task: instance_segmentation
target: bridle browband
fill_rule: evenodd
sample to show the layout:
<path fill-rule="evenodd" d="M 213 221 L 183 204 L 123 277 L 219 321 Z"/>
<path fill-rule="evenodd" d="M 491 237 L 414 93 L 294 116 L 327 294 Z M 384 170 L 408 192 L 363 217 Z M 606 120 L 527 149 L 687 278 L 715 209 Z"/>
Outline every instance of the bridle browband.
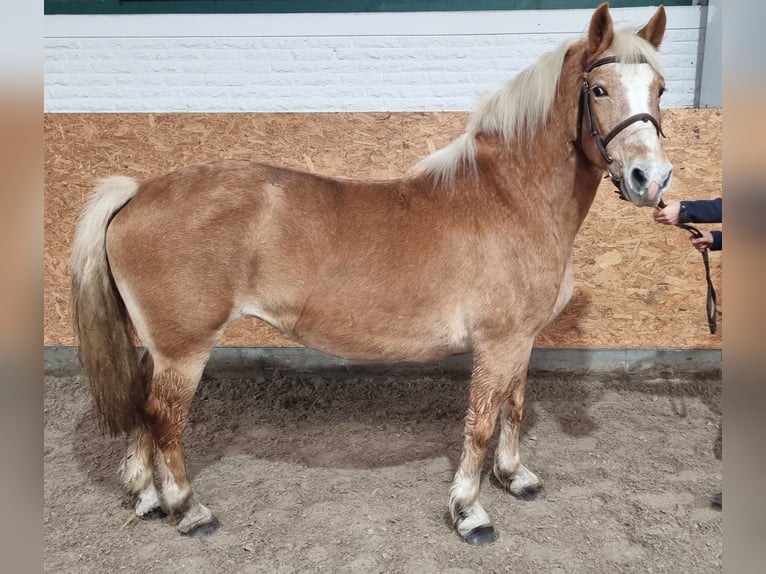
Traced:
<path fill-rule="evenodd" d="M 614 137 L 630 125 L 638 121 L 651 122 L 656 129 L 658 136 L 666 137 L 658 120 L 649 113 L 641 113 L 631 116 L 615 125 L 605 136 L 601 135 L 595 121 L 592 109 L 590 95 L 590 86 L 587 76 L 593 69 L 600 66 L 619 62 L 616 56 L 610 56 L 593 61 L 584 69 L 578 106 L 577 135 L 576 144 L 581 150 L 582 138 L 582 129 L 583 117 L 587 118 L 589 131 L 595 142 L 607 165 L 613 164 L 614 160 L 607 150 L 607 146 Z M 614 184 L 621 199 L 627 200 L 623 193 L 620 176 L 608 170 L 610 179 Z M 636 63 L 647 63 L 644 59 Z"/>

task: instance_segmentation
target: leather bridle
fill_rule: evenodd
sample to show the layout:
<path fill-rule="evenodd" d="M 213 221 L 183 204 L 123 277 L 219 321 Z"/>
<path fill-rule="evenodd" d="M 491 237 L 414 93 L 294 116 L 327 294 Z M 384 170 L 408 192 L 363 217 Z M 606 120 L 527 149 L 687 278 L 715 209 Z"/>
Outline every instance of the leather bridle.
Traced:
<path fill-rule="evenodd" d="M 631 124 L 640 121 L 652 123 L 656 129 L 658 136 L 666 137 L 659 121 L 649 113 L 641 113 L 633 115 L 615 125 L 605 136 L 601 136 L 594 117 L 590 97 L 591 87 L 587 76 L 594 68 L 620 62 L 615 55 L 595 60 L 584 69 L 578 106 L 577 132 L 576 145 L 582 149 L 582 129 L 583 119 L 587 118 L 589 133 L 595 141 L 599 150 L 607 165 L 611 165 L 615 161 L 607 150 L 607 146 L 612 139 Z M 621 177 L 608 168 L 609 177 L 614 184 L 621 199 L 628 200 L 623 191 Z"/>

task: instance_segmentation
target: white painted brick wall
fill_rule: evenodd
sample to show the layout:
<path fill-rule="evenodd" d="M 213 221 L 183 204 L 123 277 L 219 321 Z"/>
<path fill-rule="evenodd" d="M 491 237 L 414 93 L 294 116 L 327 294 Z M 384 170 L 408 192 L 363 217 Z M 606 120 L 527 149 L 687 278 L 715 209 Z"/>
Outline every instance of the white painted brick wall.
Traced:
<path fill-rule="evenodd" d="M 480 96 L 498 87 L 565 40 L 580 35 L 587 27 L 591 11 L 560 11 L 342 15 L 323 15 L 318 27 L 316 15 L 223 15 L 199 17 L 179 16 L 47 16 L 45 47 L 45 110 L 49 112 L 135 112 L 414 111 L 471 110 Z M 693 107 L 698 82 L 698 54 L 702 54 L 699 7 L 669 8 L 669 27 L 661 52 L 668 90 L 663 99 L 665 107 Z M 612 10 L 617 25 L 637 25 L 646 21 L 654 9 Z"/>

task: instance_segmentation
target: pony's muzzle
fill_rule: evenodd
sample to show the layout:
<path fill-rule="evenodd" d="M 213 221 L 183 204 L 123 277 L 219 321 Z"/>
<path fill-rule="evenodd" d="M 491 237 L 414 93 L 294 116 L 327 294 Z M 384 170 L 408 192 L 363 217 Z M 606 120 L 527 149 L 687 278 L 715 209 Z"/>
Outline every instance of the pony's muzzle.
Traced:
<path fill-rule="evenodd" d="M 627 169 L 627 176 L 625 180 L 628 193 L 635 204 L 640 206 L 657 205 L 665 192 L 670 186 L 672 179 L 672 164 L 660 163 L 634 164 Z"/>

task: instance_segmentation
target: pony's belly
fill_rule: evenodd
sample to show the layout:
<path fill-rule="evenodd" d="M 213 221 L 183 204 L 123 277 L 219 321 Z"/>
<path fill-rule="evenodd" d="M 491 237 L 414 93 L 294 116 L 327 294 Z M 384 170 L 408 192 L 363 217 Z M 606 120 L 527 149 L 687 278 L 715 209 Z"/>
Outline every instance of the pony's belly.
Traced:
<path fill-rule="evenodd" d="M 348 359 L 375 362 L 421 362 L 435 360 L 469 351 L 468 347 L 458 347 L 441 343 L 436 340 L 426 340 L 426 337 L 418 339 L 410 337 L 378 337 L 367 335 L 360 335 L 353 337 L 347 337 L 343 335 L 336 336 L 332 333 L 313 333 L 298 337 L 293 337 L 299 342 L 309 347 L 331 355 Z"/>
<path fill-rule="evenodd" d="M 441 321 L 426 325 L 419 322 L 410 320 L 390 324 L 355 322 L 354 327 L 339 325 L 299 325 L 295 337 L 298 341 L 311 347 L 343 358 L 371 361 L 391 362 L 412 361 L 428 361 L 470 351 L 469 339 L 451 329 Z"/>
<path fill-rule="evenodd" d="M 453 313 L 453 318 L 404 315 L 394 317 L 384 313 L 339 311 L 327 313 L 305 308 L 298 312 L 284 312 L 278 315 L 254 305 L 250 305 L 243 310 L 243 314 L 255 316 L 275 327 L 285 336 L 308 347 L 336 356 L 349 359 L 386 362 L 423 361 L 433 360 L 470 351 L 470 337 L 461 316 Z"/>

